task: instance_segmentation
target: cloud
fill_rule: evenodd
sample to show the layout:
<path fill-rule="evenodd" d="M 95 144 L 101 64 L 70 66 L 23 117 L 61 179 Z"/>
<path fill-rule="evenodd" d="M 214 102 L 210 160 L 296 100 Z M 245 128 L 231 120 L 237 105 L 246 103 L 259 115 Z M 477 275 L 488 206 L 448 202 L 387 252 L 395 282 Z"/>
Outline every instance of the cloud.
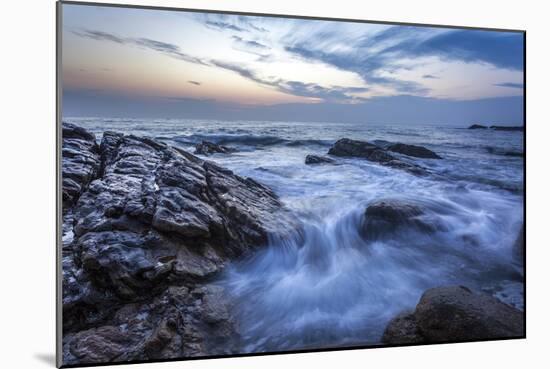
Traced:
<path fill-rule="evenodd" d="M 523 83 L 503 82 L 505 83 L 502 83 L 494 84 L 494 86 L 502 87 L 515 88 L 519 89 L 523 89 L 524 87 Z"/>
<path fill-rule="evenodd" d="M 472 63 L 486 63 L 498 68 L 513 70 L 523 70 L 523 35 L 518 33 L 468 30 L 459 30 L 443 31 L 439 29 L 402 26 L 392 26 L 373 35 L 365 35 L 358 38 L 346 37 L 346 43 L 351 48 L 344 52 L 338 50 L 330 52 L 332 46 L 342 43 L 342 36 L 335 31 L 323 31 L 318 33 L 324 36 L 320 38 L 314 34 L 306 40 L 298 40 L 286 45 L 285 50 L 295 56 L 314 62 L 321 62 L 335 67 L 341 70 L 357 73 L 369 86 L 378 85 L 395 89 L 398 93 L 410 93 L 420 95 L 427 94 L 430 90 L 419 82 L 406 81 L 391 77 L 392 72 L 405 68 L 403 60 L 414 60 L 420 57 L 437 57 L 442 60 Z M 437 76 L 427 74 L 422 78 L 432 78 Z"/>
<path fill-rule="evenodd" d="M 238 43 L 248 47 L 259 49 L 270 49 L 269 47 L 256 41 L 243 39 L 242 37 L 236 36 L 235 35 L 231 37 L 234 40 Z"/>
<path fill-rule="evenodd" d="M 124 45 L 132 45 L 163 53 L 174 58 L 197 64 L 208 65 L 205 61 L 199 58 L 183 53 L 177 45 L 163 42 L 146 38 L 125 38 L 109 33 L 91 30 L 73 31 L 73 33 L 79 36 L 100 41 L 109 41 Z"/>
<path fill-rule="evenodd" d="M 202 84 L 200 82 L 189 80 L 188 83 L 199 86 Z"/>
<path fill-rule="evenodd" d="M 351 102 L 364 99 L 352 95 L 370 90 L 365 87 L 348 87 L 336 86 L 326 87 L 313 83 L 306 83 L 298 81 L 291 81 L 280 79 L 268 79 L 260 77 L 257 72 L 242 65 L 213 60 L 210 62 L 215 66 L 232 71 L 238 74 L 242 77 L 268 87 L 272 87 L 282 92 L 297 96 L 322 99 L 327 102 Z"/>
<path fill-rule="evenodd" d="M 395 48 L 402 48 L 402 53 L 414 56 L 438 56 L 445 60 L 458 60 L 466 62 L 479 63 L 487 63 L 499 68 L 514 70 L 523 70 L 524 65 L 523 60 L 523 34 L 519 33 L 490 31 L 468 30 L 454 30 L 442 33 L 421 42 L 411 41 L 406 41 L 401 44 L 396 45 Z"/>
<path fill-rule="evenodd" d="M 439 79 L 440 77 L 430 74 L 426 74 L 422 76 L 422 78 L 427 79 Z"/>
<path fill-rule="evenodd" d="M 222 30 L 231 30 L 241 32 L 241 31 L 245 31 L 245 29 L 226 22 L 218 21 L 206 21 L 205 24 L 207 27 Z"/>

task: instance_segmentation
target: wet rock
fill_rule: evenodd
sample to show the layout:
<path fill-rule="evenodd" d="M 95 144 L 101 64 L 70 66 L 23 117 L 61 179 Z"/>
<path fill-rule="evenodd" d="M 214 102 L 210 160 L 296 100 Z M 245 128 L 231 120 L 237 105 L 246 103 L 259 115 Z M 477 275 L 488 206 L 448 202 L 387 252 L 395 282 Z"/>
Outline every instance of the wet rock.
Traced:
<path fill-rule="evenodd" d="M 426 291 L 422 296 L 414 311 L 409 314 L 402 314 L 393 319 L 388 325 L 382 338 L 383 343 L 405 343 L 467 341 L 502 338 L 523 337 L 525 333 L 523 313 L 491 296 L 481 293 L 476 293 L 463 286 L 450 286 L 433 288 Z"/>
<path fill-rule="evenodd" d="M 236 149 L 217 144 L 207 141 L 202 141 L 202 142 L 196 145 L 194 154 L 198 154 L 205 155 L 210 155 L 216 153 L 222 153 L 224 154 L 236 152 Z"/>
<path fill-rule="evenodd" d="M 100 167 L 99 147 L 96 142 L 95 136 L 84 129 L 75 125 L 63 122 L 62 127 L 62 189 L 63 209 L 65 213 L 76 201 L 79 197 L 87 188 L 90 182 L 98 176 Z"/>
<path fill-rule="evenodd" d="M 470 126 L 469 125 L 468 129 L 488 129 L 488 127 L 484 125 L 474 124 Z"/>
<path fill-rule="evenodd" d="M 232 325 L 220 292 L 206 285 L 229 261 L 265 244 L 271 235 L 283 237 L 296 229 L 297 223 L 269 188 L 251 179 L 238 176 L 226 169 L 181 150 L 148 138 L 105 132 L 100 146 L 94 148 L 96 176 L 78 197 L 66 217 L 67 244 L 64 244 L 63 269 L 64 357 L 66 363 L 121 361 L 133 359 L 191 356 L 217 352 L 215 347 L 205 351 L 210 343 L 225 339 L 233 334 Z M 73 146 L 88 155 L 88 145 Z"/>
<path fill-rule="evenodd" d="M 311 165 L 314 164 L 331 164 L 336 162 L 332 159 L 324 156 L 312 155 L 311 154 L 306 156 L 305 160 L 305 164 Z"/>
<path fill-rule="evenodd" d="M 329 149 L 328 154 L 343 157 L 352 157 L 363 158 L 370 161 L 376 162 L 382 165 L 398 169 L 404 170 L 412 174 L 423 176 L 430 173 L 423 167 L 400 160 L 391 155 L 382 147 L 368 142 L 353 140 L 344 138 L 339 140 Z"/>
<path fill-rule="evenodd" d="M 361 227 L 361 233 L 368 241 L 390 236 L 395 236 L 397 231 L 409 228 L 426 233 L 434 233 L 437 229 L 433 222 L 427 222 L 425 212 L 420 206 L 401 200 L 380 200 L 370 204 L 365 211 Z"/>
<path fill-rule="evenodd" d="M 390 151 L 395 152 L 414 157 L 422 158 L 439 159 L 443 159 L 434 152 L 426 148 L 421 146 L 411 145 L 401 143 L 397 143 L 389 146 L 388 149 Z"/>

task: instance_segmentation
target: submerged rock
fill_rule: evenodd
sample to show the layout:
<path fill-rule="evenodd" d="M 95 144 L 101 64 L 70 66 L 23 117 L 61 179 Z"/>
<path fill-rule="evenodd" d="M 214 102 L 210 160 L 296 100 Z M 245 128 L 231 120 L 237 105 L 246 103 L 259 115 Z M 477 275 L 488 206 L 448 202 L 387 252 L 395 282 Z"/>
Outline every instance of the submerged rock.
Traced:
<path fill-rule="evenodd" d="M 468 129 L 488 129 L 488 127 L 484 125 L 474 124 L 470 126 L 469 125 Z"/>
<path fill-rule="evenodd" d="M 196 145 L 194 154 L 198 154 L 205 155 L 210 155 L 216 153 L 222 153 L 224 154 L 236 152 L 236 149 L 217 144 L 207 141 L 202 141 L 202 142 Z"/>
<path fill-rule="evenodd" d="M 331 164 L 336 162 L 332 159 L 324 156 L 312 155 L 311 154 L 306 156 L 305 160 L 305 164 L 311 165 L 312 164 Z"/>
<path fill-rule="evenodd" d="M 269 235 L 285 236 L 296 228 L 296 222 L 270 189 L 251 179 L 238 176 L 226 169 L 181 150 L 152 139 L 105 131 L 100 147 L 92 146 L 93 136 L 85 144 L 74 145 L 75 155 L 63 157 L 63 173 L 74 166 L 73 156 L 87 156 L 94 149 L 94 173 L 74 204 L 68 202 L 73 236 L 70 243 L 64 246 L 63 277 L 63 295 L 64 331 L 68 347 L 64 364 L 129 359 L 190 356 L 216 352 L 205 350 L 208 322 L 217 320 L 215 331 L 227 330 L 228 316 L 220 311 L 221 297 L 211 298 L 196 287 L 205 284 L 231 260 L 267 243 Z M 208 303 L 216 306 L 195 311 L 179 311 L 182 305 L 156 305 L 155 301 L 169 293 L 168 300 L 175 298 L 169 290 L 176 287 L 194 291 L 184 302 L 191 307 Z M 111 318 L 125 309 L 145 317 L 152 325 L 145 335 L 141 330 L 144 323 L 135 323 L 135 331 Z M 175 327 L 170 321 L 171 311 L 177 316 Z M 127 319 L 144 320 L 128 313 Z M 187 322 L 180 327 L 177 318 Z M 212 313 L 202 315 L 207 310 Z"/>
<path fill-rule="evenodd" d="M 328 154 L 331 155 L 343 157 L 352 157 L 363 158 L 370 161 L 379 163 L 381 165 L 403 170 L 416 175 L 427 175 L 429 172 L 423 167 L 400 160 L 391 155 L 382 147 L 368 142 L 348 139 L 347 137 L 339 140 L 329 149 Z"/>
<path fill-rule="evenodd" d="M 414 311 L 410 313 L 400 314 L 388 324 L 382 338 L 382 342 L 391 344 L 466 341 L 503 338 L 523 337 L 525 334 L 524 313 L 508 305 L 489 295 L 473 292 L 464 286 L 435 287 L 426 291 L 422 296 Z"/>
<path fill-rule="evenodd" d="M 415 157 L 421 158 L 442 159 L 441 157 L 434 152 L 426 148 L 421 146 L 411 145 L 399 143 L 388 146 L 388 150 L 410 156 Z"/>
<path fill-rule="evenodd" d="M 380 200 L 369 205 L 365 211 L 361 226 L 361 233 L 366 239 L 371 240 L 394 235 L 397 230 L 407 228 L 426 233 L 431 233 L 435 232 L 437 228 L 423 219 L 425 212 L 420 206 L 400 200 Z"/>

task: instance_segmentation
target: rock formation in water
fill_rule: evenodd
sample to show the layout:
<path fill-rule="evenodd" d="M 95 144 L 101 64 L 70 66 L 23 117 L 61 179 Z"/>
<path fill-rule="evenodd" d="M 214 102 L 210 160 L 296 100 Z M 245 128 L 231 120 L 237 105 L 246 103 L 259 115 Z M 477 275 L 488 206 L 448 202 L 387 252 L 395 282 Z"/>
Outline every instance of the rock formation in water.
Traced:
<path fill-rule="evenodd" d="M 75 235 L 63 245 L 63 336 L 64 364 L 170 358 L 229 353 L 232 349 L 236 331 L 229 313 L 229 306 L 220 289 L 208 283 L 228 262 L 266 243 L 269 235 L 282 235 L 295 229 L 296 223 L 272 191 L 254 180 L 237 176 L 230 171 L 179 149 L 151 139 L 105 131 L 100 146 L 95 143 L 95 137 L 83 129 L 63 123 L 63 175 L 64 213 L 72 215 L 65 217 L 64 230 Z"/>
<path fill-rule="evenodd" d="M 412 174 L 419 175 L 425 175 L 429 174 L 428 170 L 418 165 L 401 160 L 388 153 L 387 149 L 375 144 L 363 141 L 353 140 L 346 138 L 338 140 L 329 150 L 327 154 L 342 157 L 352 157 L 363 158 L 367 160 L 381 164 L 381 165 L 404 170 Z"/>
<path fill-rule="evenodd" d="M 468 129 L 488 129 L 488 127 L 484 125 L 476 124 L 474 124 L 470 126 L 469 125 Z"/>
<path fill-rule="evenodd" d="M 305 160 L 305 164 L 309 165 L 316 164 L 332 164 L 336 161 L 332 159 L 325 156 L 320 156 L 311 154 L 306 156 Z"/>
<path fill-rule="evenodd" d="M 411 145 L 400 143 L 389 145 L 388 150 L 390 151 L 400 153 L 409 156 L 421 158 L 438 159 L 443 159 L 434 152 L 426 148 L 421 146 Z"/>
<path fill-rule="evenodd" d="M 464 341 L 519 337 L 523 337 L 525 333 L 524 320 L 524 313 L 508 305 L 489 295 L 473 292 L 464 286 L 435 287 L 426 291 L 422 296 L 414 311 L 410 313 L 403 313 L 394 318 L 387 326 L 382 338 L 383 343 L 394 344 L 433 343 L 437 342 Z"/>
<path fill-rule="evenodd" d="M 216 153 L 221 153 L 226 154 L 236 152 L 236 149 L 217 144 L 207 141 L 201 141 L 203 142 L 197 144 L 195 148 L 195 154 L 206 155 L 210 155 Z"/>
<path fill-rule="evenodd" d="M 401 200 L 379 200 L 370 204 L 365 211 L 361 226 L 361 234 L 368 240 L 373 240 L 389 236 L 394 237 L 400 231 L 404 231 L 408 228 L 417 232 L 432 233 L 438 230 L 434 223 L 426 221 L 426 213 L 420 206 L 412 203 Z"/>

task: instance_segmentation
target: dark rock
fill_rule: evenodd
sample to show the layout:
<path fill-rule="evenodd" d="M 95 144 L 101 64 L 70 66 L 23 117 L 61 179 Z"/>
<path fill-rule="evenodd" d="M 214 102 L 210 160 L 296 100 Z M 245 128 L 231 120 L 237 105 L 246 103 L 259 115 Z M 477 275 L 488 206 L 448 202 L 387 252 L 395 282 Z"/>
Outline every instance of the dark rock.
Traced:
<path fill-rule="evenodd" d="M 405 343 L 467 341 L 504 338 L 523 337 L 525 333 L 524 320 L 524 313 L 508 305 L 489 295 L 473 292 L 464 286 L 451 286 L 428 289 L 422 296 L 414 311 L 409 314 L 401 314 L 389 323 L 382 338 L 384 343 Z"/>
<path fill-rule="evenodd" d="M 185 287 L 170 287 L 161 295 L 149 301 L 121 305 L 114 313 L 108 324 L 63 335 L 64 364 L 87 364 L 113 362 L 121 362 L 133 360 L 167 359 L 197 356 L 234 353 L 237 334 L 235 324 L 229 314 L 230 307 L 220 287 L 207 286 L 203 287 L 199 286 L 192 290 Z"/>
<path fill-rule="evenodd" d="M 100 168 L 99 148 L 95 140 L 95 136 L 84 129 L 69 123 L 63 122 L 62 127 L 62 189 L 63 209 L 65 213 L 76 201 L 79 197 L 87 188 L 90 182 L 98 176 Z"/>
<path fill-rule="evenodd" d="M 226 338 L 232 331 L 229 315 L 225 313 L 220 292 L 206 284 L 230 261 L 266 243 L 271 234 L 282 238 L 296 229 L 296 222 L 269 188 L 249 178 L 242 178 L 225 169 L 186 152 L 151 139 L 105 132 L 100 146 L 86 145 L 75 146 L 76 155 L 88 155 L 88 147 L 94 147 L 96 178 L 88 184 L 65 217 L 64 232 L 68 241 L 63 248 L 63 327 L 67 345 L 64 356 L 65 363 L 120 361 L 131 359 L 162 358 L 211 354 L 220 348 L 204 348 L 211 342 Z M 126 312 L 125 319 L 118 321 L 112 317 Z M 183 305 L 189 305 L 189 311 L 179 312 Z M 188 297 L 182 290 L 195 291 Z M 217 320 L 214 328 L 208 325 Z"/>
<path fill-rule="evenodd" d="M 498 126 L 494 125 L 489 127 L 491 128 L 491 129 L 499 131 L 524 131 L 524 127 L 522 126 Z"/>
<path fill-rule="evenodd" d="M 429 173 L 426 169 L 414 164 L 409 163 L 398 159 L 387 153 L 387 151 L 379 146 L 368 142 L 353 140 L 345 138 L 339 140 L 329 149 L 328 154 L 343 157 L 354 157 L 363 158 L 370 161 L 376 162 L 382 165 L 406 171 L 416 175 L 426 175 Z"/>
<path fill-rule="evenodd" d="M 425 158 L 438 159 L 442 158 L 434 152 L 426 148 L 421 146 L 410 145 L 399 143 L 388 146 L 388 150 L 410 156 L 414 157 Z"/>
<path fill-rule="evenodd" d="M 432 233 L 436 231 L 437 227 L 431 223 L 428 223 L 425 219 L 425 211 L 419 206 L 408 202 L 397 200 L 381 200 L 373 203 L 368 206 L 363 217 L 361 228 L 361 232 L 364 237 L 369 240 L 373 240 L 392 235 L 395 236 L 396 231 L 409 228 L 426 233 Z"/>
<path fill-rule="evenodd" d="M 305 164 L 311 165 L 312 164 L 331 164 L 336 162 L 332 159 L 324 156 L 311 155 L 307 155 L 305 159 Z"/>
<path fill-rule="evenodd" d="M 222 153 L 224 154 L 236 152 L 236 149 L 220 145 L 207 141 L 202 141 L 202 142 L 196 145 L 194 154 L 209 155 L 216 153 Z"/>
<path fill-rule="evenodd" d="M 518 157 L 524 157 L 524 153 L 522 152 L 521 152 L 508 151 L 504 153 L 505 156 Z"/>
<path fill-rule="evenodd" d="M 470 126 L 469 125 L 468 129 L 488 129 L 488 127 L 484 125 L 474 124 Z"/>

